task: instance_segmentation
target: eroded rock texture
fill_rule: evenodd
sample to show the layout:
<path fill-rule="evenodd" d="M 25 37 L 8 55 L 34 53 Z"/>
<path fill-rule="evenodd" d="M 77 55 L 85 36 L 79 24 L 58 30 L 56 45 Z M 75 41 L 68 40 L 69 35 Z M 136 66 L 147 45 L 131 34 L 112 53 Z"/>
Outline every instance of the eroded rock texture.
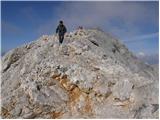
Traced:
<path fill-rule="evenodd" d="M 1 102 L 2 105 L 1 110 L 1 117 L 4 118 L 158 118 L 159 107 L 158 98 L 158 72 L 148 65 L 141 62 L 121 43 L 108 34 L 96 29 L 91 29 L 87 30 L 81 30 L 66 34 L 63 45 L 59 46 L 57 38 L 55 35 L 45 35 L 37 40 L 10 51 L 2 58 L 2 77 L 1 88 L 2 86 L 1 95 L 2 95 Z"/>

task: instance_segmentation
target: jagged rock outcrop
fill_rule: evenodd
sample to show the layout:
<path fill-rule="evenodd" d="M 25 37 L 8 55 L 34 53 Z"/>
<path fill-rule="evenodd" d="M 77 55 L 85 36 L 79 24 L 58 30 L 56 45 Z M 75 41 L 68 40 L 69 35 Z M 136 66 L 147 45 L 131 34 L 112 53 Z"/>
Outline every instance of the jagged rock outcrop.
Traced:
<path fill-rule="evenodd" d="M 37 40 L 10 51 L 2 58 L 2 65 L 1 74 L 2 72 L 1 93 L 2 96 L 1 101 L 2 105 L 1 110 L 1 114 L 2 118 L 158 118 L 159 107 L 158 98 L 158 72 L 148 65 L 141 62 L 121 43 L 116 39 L 100 30 L 94 29 L 87 30 L 80 30 L 69 33 L 66 34 L 63 46 L 59 46 L 57 38 L 55 35 L 44 35 Z"/>

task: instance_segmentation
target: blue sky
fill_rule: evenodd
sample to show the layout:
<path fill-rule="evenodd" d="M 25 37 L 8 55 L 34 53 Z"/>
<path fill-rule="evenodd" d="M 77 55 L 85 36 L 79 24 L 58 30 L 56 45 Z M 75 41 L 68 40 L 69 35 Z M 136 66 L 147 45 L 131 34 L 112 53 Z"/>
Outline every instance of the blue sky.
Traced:
<path fill-rule="evenodd" d="M 18 46 L 29 42 L 38 39 L 41 35 L 46 34 L 55 34 L 55 30 L 59 20 L 63 19 L 65 24 L 70 32 L 78 27 L 77 26 L 81 25 L 87 28 L 94 27 L 99 27 L 105 31 L 112 34 L 114 36 L 119 39 L 126 44 L 129 49 L 136 54 L 143 53 L 149 55 L 154 54 L 158 54 L 159 42 L 158 34 L 159 30 L 158 2 L 150 2 L 152 1 L 140 2 L 111 2 L 107 1 L 103 2 L 59 2 L 52 1 L 44 2 L 40 1 L 38 2 L 28 1 L 29 2 L 22 1 L 8 2 L 1 2 L 1 8 L 2 42 L 2 52 L 5 52 Z"/>

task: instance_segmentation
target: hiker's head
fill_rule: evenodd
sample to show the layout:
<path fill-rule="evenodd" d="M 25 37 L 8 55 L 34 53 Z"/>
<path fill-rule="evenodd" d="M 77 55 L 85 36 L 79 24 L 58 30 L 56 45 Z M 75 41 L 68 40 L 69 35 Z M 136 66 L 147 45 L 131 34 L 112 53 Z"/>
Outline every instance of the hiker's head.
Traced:
<path fill-rule="evenodd" d="M 59 24 L 63 24 L 63 21 L 61 20 L 60 19 Z"/>

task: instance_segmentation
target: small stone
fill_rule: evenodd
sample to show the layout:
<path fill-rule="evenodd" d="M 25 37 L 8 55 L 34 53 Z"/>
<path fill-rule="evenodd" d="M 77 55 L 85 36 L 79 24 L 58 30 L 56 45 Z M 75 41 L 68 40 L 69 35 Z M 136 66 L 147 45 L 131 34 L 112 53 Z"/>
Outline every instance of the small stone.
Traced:
<path fill-rule="evenodd" d="M 132 91 L 132 88 L 133 84 L 126 79 L 122 81 L 118 81 L 114 86 L 113 89 L 112 93 L 113 91 L 113 95 L 115 98 L 119 98 L 121 100 L 125 100 L 129 98 Z"/>

